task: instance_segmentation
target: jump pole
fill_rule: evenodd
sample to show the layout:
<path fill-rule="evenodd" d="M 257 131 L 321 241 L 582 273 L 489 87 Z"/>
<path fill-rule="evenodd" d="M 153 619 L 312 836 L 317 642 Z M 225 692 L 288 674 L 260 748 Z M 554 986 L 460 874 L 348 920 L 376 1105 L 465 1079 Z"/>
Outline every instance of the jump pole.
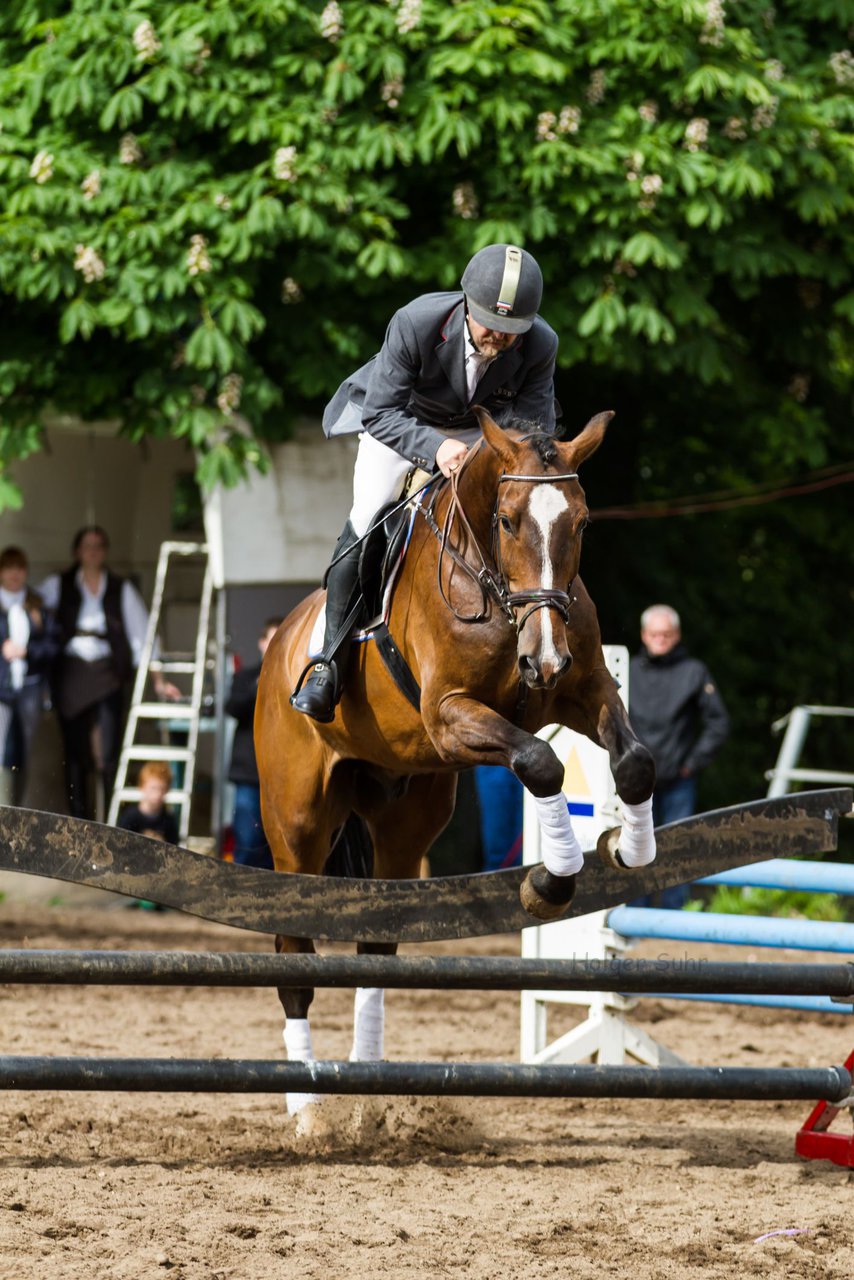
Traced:
<path fill-rule="evenodd" d="M 820 1099 L 839 1104 L 851 1095 L 853 1077 L 845 1067 L 805 1068 L 682 1067 L 661 1069 L 611 1066 L 529 1066 L 514 1064 L 381 1063 L 320 1061 L 311 1063 L 250 1060 L 104 1059 L 12 1056 L 0 1058 L 0 1089 L 74 1091 L 268 1093 L 304 1092 L 382 1096 L 568 1097 L 771 1101 Z"/>

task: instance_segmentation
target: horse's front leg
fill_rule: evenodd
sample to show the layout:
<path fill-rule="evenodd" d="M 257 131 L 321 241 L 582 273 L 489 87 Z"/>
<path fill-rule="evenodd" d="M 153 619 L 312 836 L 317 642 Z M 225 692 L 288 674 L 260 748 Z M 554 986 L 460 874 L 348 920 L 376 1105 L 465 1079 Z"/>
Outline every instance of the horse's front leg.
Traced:
<path fill-rule="evenodd" d="M 501 765 L 512 770 L 533 797 L 541 830 L 543 865 L 532 868 L 521 886 L 520 895 L 525 910 L 540 919 L 551 920 L 565 912 L 574 894 L 576 875 L 583 865 L 583 853 L 572 827 L 562 787 L 564 767 L 548 743 L 517 727 L 469 695 L 455 693 L 443 697 L 435 707 L 422 706 L 422 716 L 433 744 L 443 760 L 467 766 L 483 764 Z"/>
<path fill-rule="evenodd" d="M 652 815 L 652 795 L 655 783 L 655 766 L 650 752 L 636 737 L 613 678 L 604 666 L 595 669 L 574 691 L 572 700 L 563 699 L 556 706 L 556 715 L 559 722 L 587 736 L 595 743 L 608 751 L 611 769 L 622 805 L 622 826 L 602 833 L 597 845 L 598 853 L 608 865 L 630 869 L 646 866 L 654 860 L 656 849 Z"/>

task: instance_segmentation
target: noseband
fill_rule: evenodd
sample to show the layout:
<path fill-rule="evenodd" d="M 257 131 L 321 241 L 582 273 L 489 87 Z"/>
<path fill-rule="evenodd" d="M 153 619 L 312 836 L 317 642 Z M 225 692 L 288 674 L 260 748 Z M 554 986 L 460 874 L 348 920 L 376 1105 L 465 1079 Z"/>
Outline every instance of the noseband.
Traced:
<path fill-rule="evenodd" d="M 441 543 L 438 561 L 438 585 L 441 598 L 457 620 L 467 623 L 481 622 L 487 617 L 489 600 L 493 600 L 518 634 L 532 613 L 544 608 L 556 610 L 566 623 L 569 619 L 569 610 L 576 598 L 571 595 L 572 581 L 568 591 L 548 588 L 535 588 L 514 592 L 509 590 L 501 561 L 498 533 L 500 486 L 505 481 L 548 484 L 579 478 L 576 472 L 552 475 L 532 475 L 504 473 L 500 474 L 491 521 L 491 550 L 495 571 L 491 570 L 485 560 L 477 537 L 462 506 L 458 492 L 458 476 L 472 455 L 470 452 L 459 471 L 453 471 L 450 477 L 451 497 L 441 530 L 432 513 L 441 485 L 428 507 L 415 504 Z M 461 614 L 447 597 L 442 582 L 442 566 L 446 554 L 480 587 L 483 599 L 483 609 L 472 615 Z M 480 561 L 480 570 L 471 565 L 449 542 L 450 534 L 457 517 L 468 534 Z M 517 609 L 529 605 L 518 618 Z"/>

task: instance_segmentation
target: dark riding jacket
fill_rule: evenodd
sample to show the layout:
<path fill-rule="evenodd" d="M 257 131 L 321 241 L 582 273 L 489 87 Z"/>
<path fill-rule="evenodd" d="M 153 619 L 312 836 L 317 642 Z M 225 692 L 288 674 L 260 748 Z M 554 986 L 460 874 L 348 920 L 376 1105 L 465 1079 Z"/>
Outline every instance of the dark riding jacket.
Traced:
<path fill-rule="evenodd" d="M 470 409 L 465 370 L 465 305 L 462 293 L 431 293 L 415 299 L 392 316 L 381 351 L 342 384 L 324 412 L 323 427 L 327 436 L 364 430 L 421 468 L 433 468 L 437 449 L 449 435 L 471 445 L 480 437 L 480 427 Z M 558 337 L 547 323 L 538 316 L 531 329 L 489 364 L 478 383 L 474 402 L 483 405 L 499 423 L 513 416 L 532 422 L 551 433 L 555 428 L 554 376 Z"/>
<path fill-rule="evenodd" d="M 675 780 L 683 769 L 693 775 L 708 765 L 726 740 L 729 732 L 729 717 L 712 675 L 702 662 L 690 656 L 685 647 L 679 643 L 666 655 L 653 657 L 644 648 L 630 660 L 629 711 L 632 725 L 640 740 L 649 748 L 655 760 L 657 785 L 665 785 Z"/>
<path fill-rule="evenodd" d="M 27 609 L 30 621 L 30 633 L 27 645 L 26 661 L 27 665 L 23 687 L 29 687 L 40 684 L 48 674 L 59 650 L 59 635 L 57 626 L 51 614 L 43 608 L 35 608 L 28 604 Z M 11 664 L 0 654 L 0 701 L 14 701 L 16 692 L 12 684 Z M 8 614 L 0 608 L 0 648 L 9 635 Z"/>
<path fill-rule="evenodd" d="M 259 780 L 254 744 L 253 725 L 261 667 L 259 663 L 235 672 L 229 697 L 225 705 L 225 713 L 237 720 L 234 734 L 231 761 L 228 777 L 231 783 L 258 786 Z"/>

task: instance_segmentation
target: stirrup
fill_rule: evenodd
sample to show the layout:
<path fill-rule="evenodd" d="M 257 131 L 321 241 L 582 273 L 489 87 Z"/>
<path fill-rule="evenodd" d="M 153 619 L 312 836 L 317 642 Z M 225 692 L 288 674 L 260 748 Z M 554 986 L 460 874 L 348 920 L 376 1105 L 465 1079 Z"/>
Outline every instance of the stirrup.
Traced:
<path fill-rule="evenodd" d="M 321 723 L 330 723 L 334 718 L 335 710 L 341 694 L 341 689 L 337 666 L 334 661 L 326 662 L 322 657 L 309 663 L 303 670 L 289 701 L 295 709 Z"/>

